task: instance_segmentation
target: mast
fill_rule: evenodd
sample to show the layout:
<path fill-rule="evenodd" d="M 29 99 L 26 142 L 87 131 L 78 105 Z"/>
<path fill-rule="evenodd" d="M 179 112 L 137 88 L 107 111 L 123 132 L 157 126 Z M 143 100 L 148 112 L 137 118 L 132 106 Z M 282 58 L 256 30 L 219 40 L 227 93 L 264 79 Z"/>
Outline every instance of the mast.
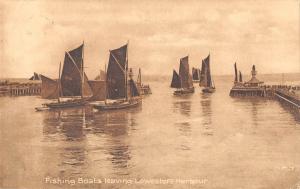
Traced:
<path fill-rule="evenodd" d="M 139 68 L 139 80 L 140 86 L 142 83 L 142 77 L 141 72 L 141 68 Z"/>
<path fill-rule="evenodd" d="M 81 72 L 82 72 L 81 81 L 81 98 L 83 98 L 84 84 L 84 60 L 83 62 L 84 58 L 84 40 L 83 42 L 82 57 Z"/>
<path fill-rule="evenodd" d="M 125 69 L 125 96 L 126 102 L 128 99 L 128 90 L 127 81 L 128 67 L 128 54 L 129 40 L 127 42 L 126 56 Z"/>
<path fill-rule="evenodd" d="M 242 82 L 242 74 L 240 70 L 239 72 L 239 82 L 243 83 Z"/>
<path fill-rule="evenodd" d="M 107 102 L 107 95 L 108 89 L 107 91 L 108 86 L 107 81 L 107 74 L 106 63 L 105 65 L 105 105 Z"/>
<path fill-rule="evenodd" d="M 237 83 L 238 81 L 238 75 L 237 70 L 236 61 L 234 65 L 235 74 L 235 78 L 234 83 Z"/>
<path fill-rule="evenodd" d="M 61 88 L 61 81 L 60 76 L 61 78 L 60 74 L 61 70 L 61 63 L 60 61 L 59 67 L 59 71 L 58 84 L 58 102 L 60 102 Z"/>

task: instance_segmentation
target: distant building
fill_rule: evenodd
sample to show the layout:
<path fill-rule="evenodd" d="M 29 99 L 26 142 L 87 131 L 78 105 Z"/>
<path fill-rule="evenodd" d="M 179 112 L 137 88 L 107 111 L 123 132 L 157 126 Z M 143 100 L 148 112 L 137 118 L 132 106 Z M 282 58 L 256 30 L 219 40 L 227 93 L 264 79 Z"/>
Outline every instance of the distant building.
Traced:
<path fill-rule="evenodd" d="M 247 87 L 258 87 L 262 86 L 264 82 L 259 80 L 256 78 L 257 72 L 255 68 L 255 64 L 254 66 L 253 64 L 251 73 L 252 77 L 249 81 L 244 83 L 244 86 Z"/>

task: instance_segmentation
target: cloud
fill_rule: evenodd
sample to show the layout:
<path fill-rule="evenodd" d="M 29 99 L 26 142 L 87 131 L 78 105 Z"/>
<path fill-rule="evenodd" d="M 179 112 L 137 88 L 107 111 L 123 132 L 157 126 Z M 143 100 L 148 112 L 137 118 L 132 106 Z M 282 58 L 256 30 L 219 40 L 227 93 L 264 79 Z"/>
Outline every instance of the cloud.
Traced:
<path fill-rule="evenodd" d="M 5 2 L 2 17 L 2 24 L 4 40 L 2 58 L 5 63 L 0 65 L 6 76 L 21 77 L 31 75 L 33 71 L 56 77 L 59 62 L 63 60 L 64 52 L 73 48 L 85 41 L 85 59 L 88 74 L 93 78 L 98 72 L 98 68 L 104 68 L 104 64 L 108 62 L 108 50 L 119 47 L 129 40 L 130 46 L 129 50 L 130 66 L 143 68 L 143 73 L 154 74 L 170 74 L 173 68 L 177 68 L 179 58 L 188 54 L 190 55 L 190 64 L 197 67 L 203 58 L 211 51 L 213 63 L 214 73 L 221 74 L 227 74 L 232 72 L 232 64 L 237 60 L 242 63 L 241 68 L 248 68 L 254 63 L 261 66 L 264 72 L 294 72 L 299 70 L 299 17 L 297 0 L 279 0 L 270 2 L 265 0 L 247 1 L 198 1 L 194 0 L 182 1 L 162 1 L 130 0 L 125 2 L 120 0 L 104 1 L 67 1 L 15 1 Z M 283 61 L 289 64 L 282 70 L 281 66 Z"/>

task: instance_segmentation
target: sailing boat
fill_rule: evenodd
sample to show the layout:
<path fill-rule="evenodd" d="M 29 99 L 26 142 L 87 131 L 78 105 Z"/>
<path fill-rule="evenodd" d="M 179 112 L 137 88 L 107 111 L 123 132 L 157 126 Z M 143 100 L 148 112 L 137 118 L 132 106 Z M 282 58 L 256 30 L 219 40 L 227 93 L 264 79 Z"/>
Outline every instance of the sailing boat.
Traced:
<path fill-rule="evenodd" d="M 200 69 L 196 68 L 193 67 L 192 70 L 192 76 L 193 82 L 198 83 L 200 80 L 200 71 L 201 73 Z"/>
<path fill-rule="evenodd" d="M 174 69 L 173 71 L 173 75 L 171 84 L 171 88 L 176 88 L 175 92 L 174 90 L 174 95 L 180 95 L 185 94 L 194 93 L 194 89 L 192 80 L 192 76 L 190 75 L 189 70 L 188 56 L 181 58 L 180 60 L 179 75 Z"/>
<path fill-rule="evenodd" d="M 106 98 L 104 104 L 94 104 L 93 107 L 99 110 L 113 110 L 134 107 L 140 104 L 141 100 L 139 92 L 135 83 L 132 78 L 133 74 L 131 68 L 128 75 L 128 44 L 127 44 L 117 49 L 110 50 L 110 54 L 109 61 L 106 73 Z M 129 81 L 127 77 L 127 76 L 129 76 Z"/>
<path fill-rule="evenodd" d="M 58 95 L 57 102 L 43 104 L 43 106 L 50 108 L 61 108 L 81 106 L 85 105 L 90 97 L 92 96 L 92 91 L 89 85 L 87 77 L 84 71 L 83 57 L 84 43 L 77 48 L 65 53 L 64 63 L 61 76 L 61 63 L 59 69 L 59 77 L 57 86 L 58 88 Z"/>
<path fill-rule="evenodd" d="M 203 60 L 202 61 L 202 65 L 201 70 L 200 81 L 199 86 L 203 86 L 204 88 L 202 90 L 203 93 L 211 93 L 215 92 L 215 88 L 214 83 L 212 79 L 210 68 L 210 54 Z"/>

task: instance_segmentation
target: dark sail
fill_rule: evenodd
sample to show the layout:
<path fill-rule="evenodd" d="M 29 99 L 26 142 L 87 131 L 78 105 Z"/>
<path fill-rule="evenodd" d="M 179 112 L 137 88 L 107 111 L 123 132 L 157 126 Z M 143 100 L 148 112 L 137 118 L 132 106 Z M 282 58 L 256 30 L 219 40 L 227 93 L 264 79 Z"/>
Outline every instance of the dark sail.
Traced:
<path fill-rule="evenodd" d="M 131 79 L 129 81 L 130 91 L 130 95 L 133 97 L 141 95 L 140 94 L 137 87 L 135 82 Z"/>
<path fill-rule="evenodd" d="M 193 75 L 189 74 L 188 79 L 188 83 L 189 87 L 193 87 L 193 81 L 192 76 Z"/>
<path fill-rule="evenodd" d="M 242 78 L 242 74 L 240 70 L 239 72 L 239 82 L 243 82 Z"/>
<path fill-rule="evenodd" d="M 127 59 L 127 44 L 117 49 L 111 50 L 110 53 L 109 61 L 107 71 L 107 98 L 110 99 L 114 99 L 125 98 L 126 96 L 125 78 Z"/>
<path fill-rule="evenodd" d="M 207 70 L 205 62 L 202 60 L 202 63 L 200 75 L 200 79 L 199 86 L 206 86 L 207 80 L 206 74 L 206 70 Z"/>
<path fill-rule="evenodd" d="M 208 55 L 208 56 L 205 60 L 204 58 L 205 65 L 206 63 L 207 75 L 206 73 L 207 77 L 207 87 L 212 87 L 212 82 L 210 68 L 210 55 Z"/>
<path fill-rule="evenodd" d="M 83 45 L 81 45 L 81 46 L 71 51 L 65 53 L 64 63 L 61 78 L 62 97 L 63 96 L 88 96 L 92 95 L 92 91 L 87 81 L 89 81 L 85 73 L 84 76 L 84 83 L 82 86 L 82 79 L 81 81 L 82 75 L 83 53 Z M 82 88 L 83 85 L 83 90 Z"/>
<path fill-rule="evenodd" d="M 201 86 L 208 87 L 212 87 L 212 83 L 210 69 L 210 55 L 208 55 L 202 62 L 201 74 L 200 81 L 199 85 Z"/>
<path fill-rule="evenodd" d="M 235 80 L 234 81 L 235 83 L 238 82 L 238 76 L 236 63 L 234 64 L 235 74 Z"/>
<path fill-rule="evenodd" d="M 53 99 L 58 98 L 59 93 L 58 82 L 55 80 L 49 78 L 43 75 L 40 75 L 41 81 L 42 79 L 41 90 L 41 97 L 45 99 Z"/>
<path fill-rule="evenodd" d="M 180 61 L 179 75 L 181 79 L 181 88 L 188 88 L 192 87 L 191 77 L 189 73 L 189 69 L 188 56 L 181 58 Z"/>
<path fill-rule="evenodd" d="M 91 87 L 91 88 L 93 92 L 93 96 L 89 99 L 91 100 L 100 101 L 105 100 L 106 94 L 106 84 L 105 80 L 89 80 L 88 82 Z"/>
<path fill-rule="evenodd" d="M 180 77 L 174 69 L 173 71 L 173 75 L 171 84 L 171 88 L 181 88 L 181 82 Z"/>
<path fill-rule="evenodd" d="M 199 74 L 199 69 L 193 67 L 192 70 L 192 76 L 193 80 L 199 80 L 200 79 Z"/>

